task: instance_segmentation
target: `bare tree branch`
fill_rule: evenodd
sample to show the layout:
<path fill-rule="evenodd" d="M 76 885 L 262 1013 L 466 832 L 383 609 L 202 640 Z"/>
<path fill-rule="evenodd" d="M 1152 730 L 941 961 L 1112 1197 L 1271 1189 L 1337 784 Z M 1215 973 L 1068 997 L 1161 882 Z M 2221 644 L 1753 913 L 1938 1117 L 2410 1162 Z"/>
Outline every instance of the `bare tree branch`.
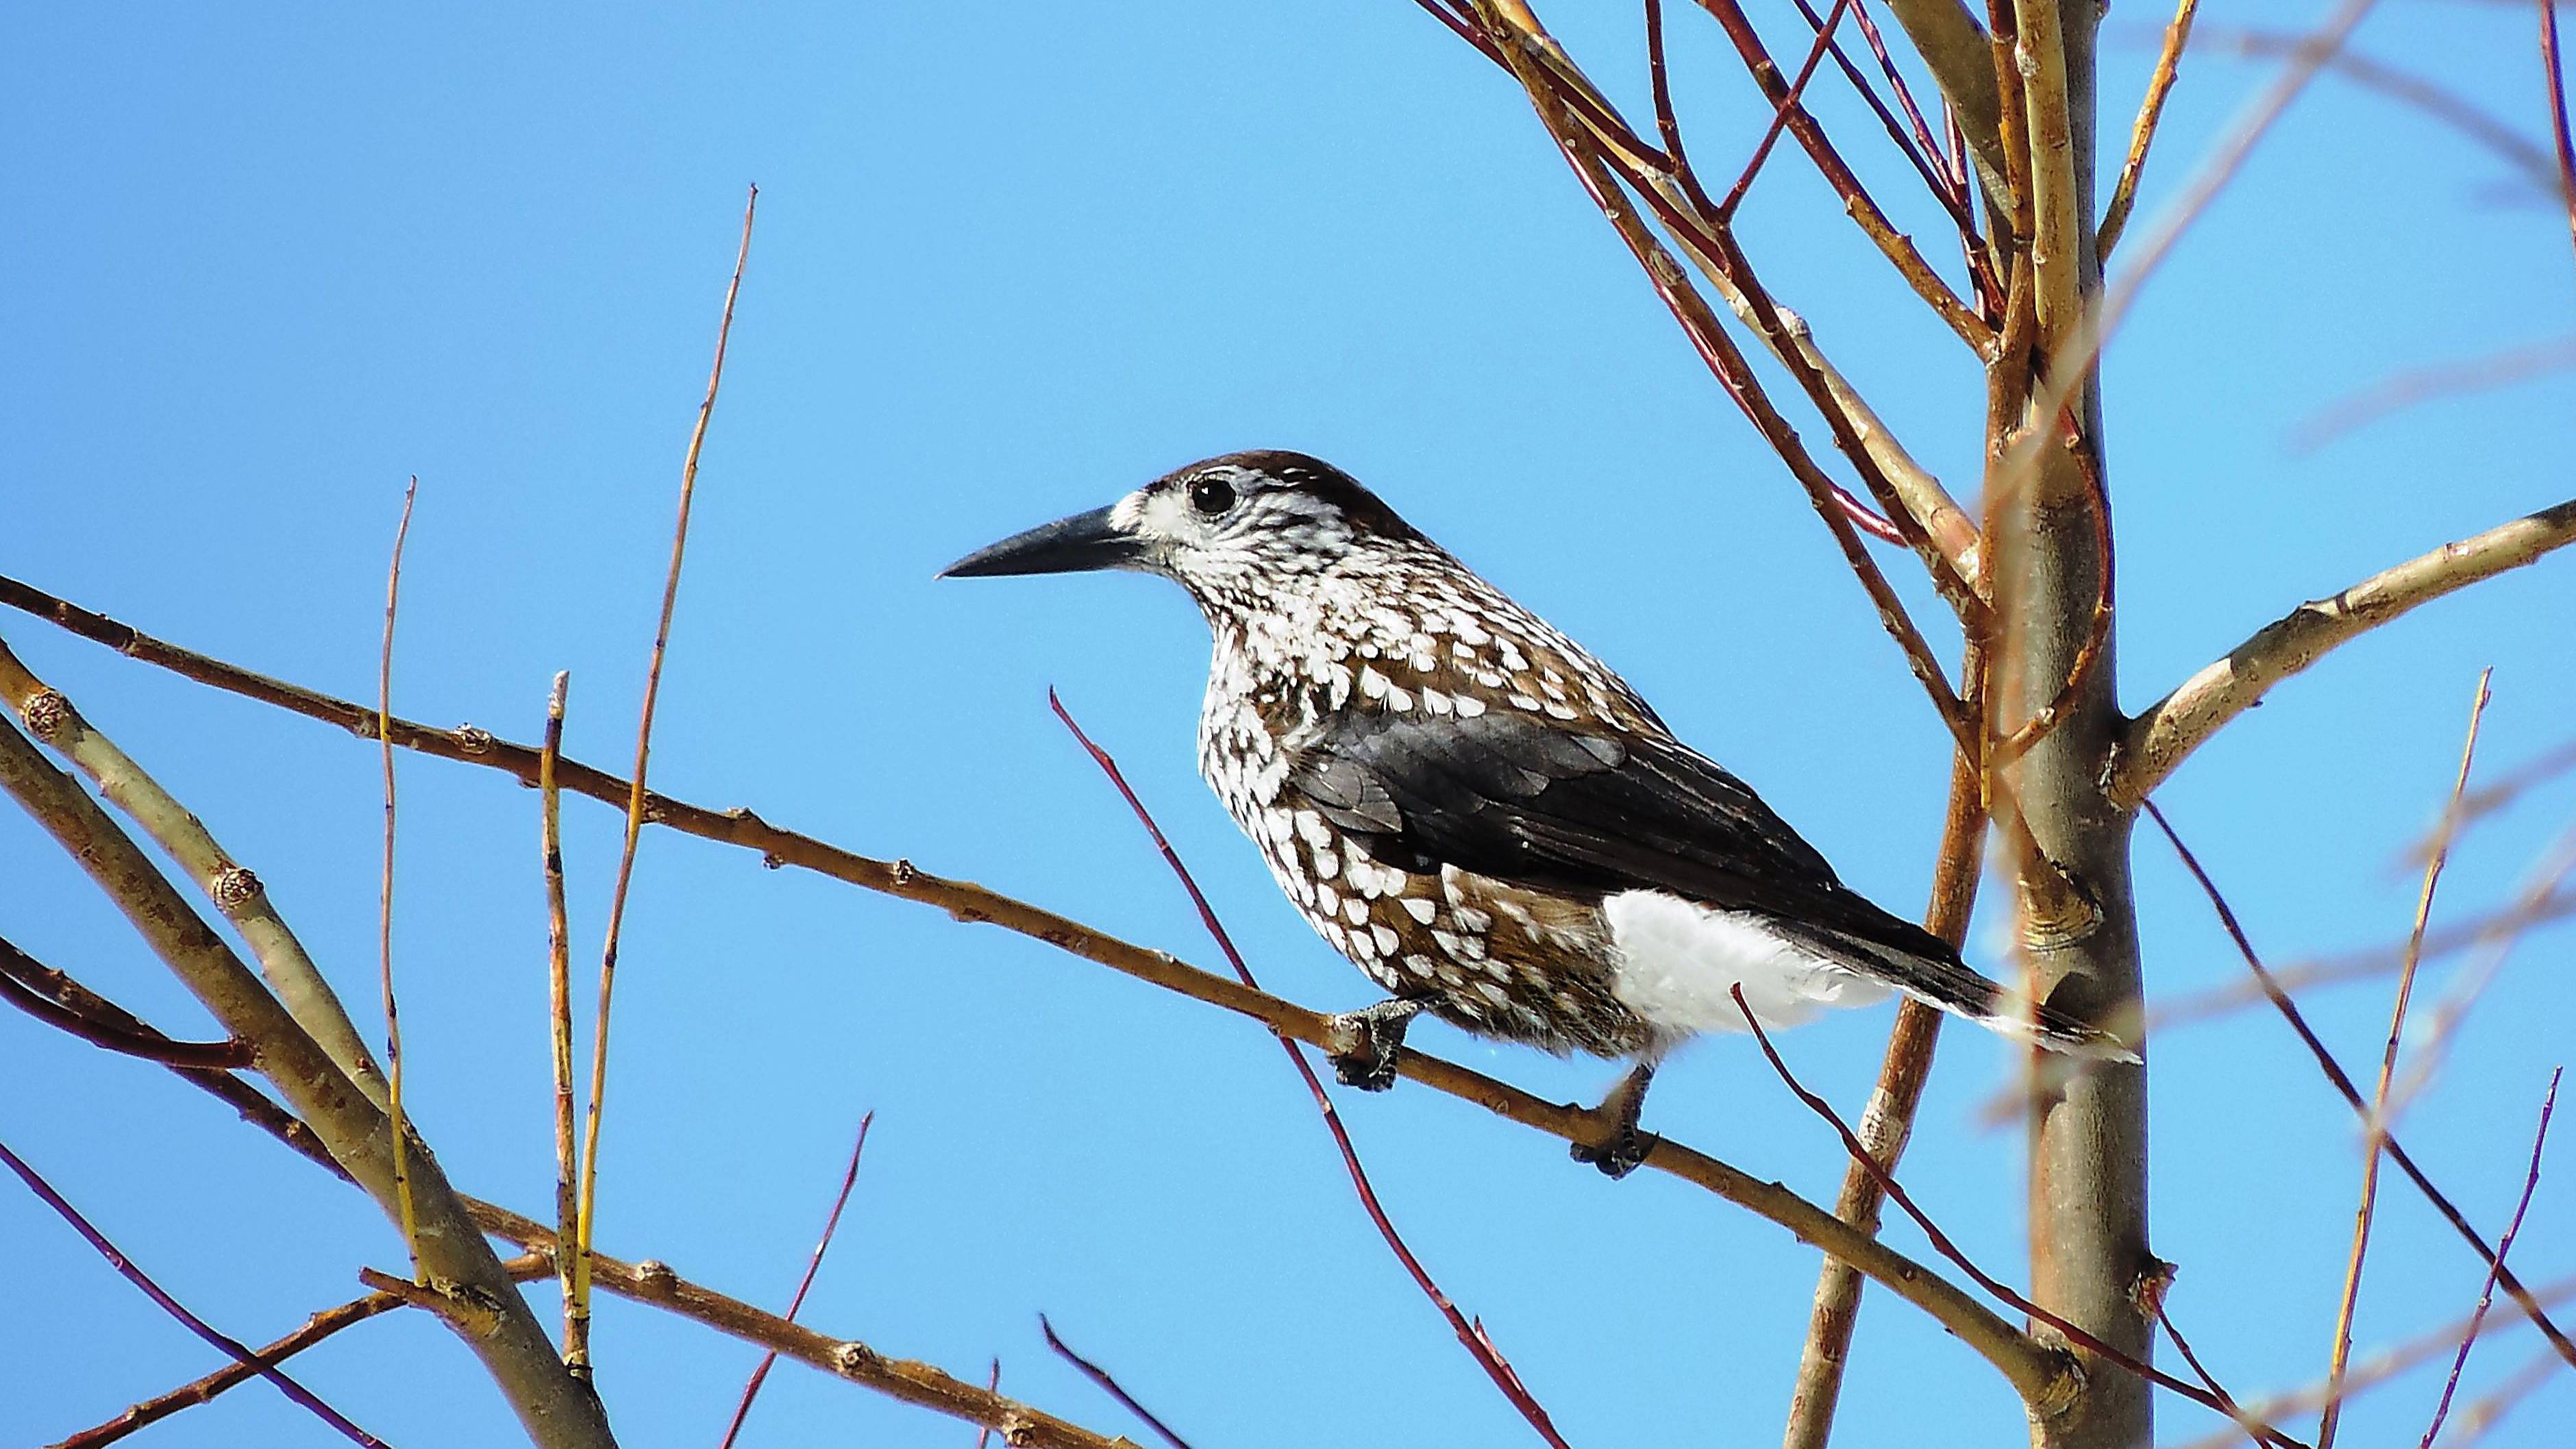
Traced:
<path fill-rule="evenodd" d="M 856 1180 L 873 1116 L 872 1110 L 861 1118 L 847 1168 L 817 1243 L 789 1303 L 785 1318 L 794 1322 L 835 1236 Z M 748 1414 L 777 1357 L 775 1350 L 764 1355 L 750 1376 L 718 1448 L 731 1449 Z"/>
<path fill-rule="evenodd" d="M 2204 893 L 2251 971 L 2263 982 L 2268 995 L 2318 1063 L 2331 1085 L 2368 1124 L 2372 1110 L 2350 1077 L 2267 970 L 2217 886 L 2151 799 L 2144 806 Z M 2496 1270 L 2498 1281 L 2565 1360 L 2576 1367 L 2576 1344 L 2549 1319 L 2536 1295 L 2523 1285 L 2453 1203 L 2430 1179 L 2390 1132 L 2381 1139 L 2388 1157 L 2482 1260 Z"/>
<path fill-rule="evenodd" d="M 1889 0 L 1889 5 L 1959 121 L 1989 191 L 2008 197 L 2008 166 L 2001 137 L 2002 123 L 1990 39 L 1962 0 Z"/>
<path fill-rule="evenodd" d="M 2479 676 L 2458 770 L 2426 868 L 2406 952 L 2394 996 L 2390 1022 L 2364 1137 L 2364 1160 L 2360 1199 L 2330 1351 L 2329 1368 L 2330 1399 L 2321 1416 L 2316 1449 L 2331 1449 L 2340 1417 L 2340 1387 L 2351 1349 L 2351 1331 L 2376 1205 L 2379 1170 L 2388 1124 L 2389 1095 L 2403 1039 L 2412 990 L 2434 899 L 2458 824 L 2460 801 L 2467 787 L 2493 670 L 2489 668 Z"/>
<path fill-rule="evenodd" d="M 1829 1440 L 1861 1298 L 1863 1279 L 1840 1260 L 1828 1258 L 1822 1266 L 1783 1437 L 1784 1449 L 1823 1449 Z M 1892 1172 L 1906 1146 L 1939 1037 L 1943 1013 L 1908 998 L 1901 1003 L 1877 1079 L 1858 1131 L 1870 1163 Z M 1962 942 L 1974 908 L 1987 818 L 1982 804 L 1979 765 L 1964 754 L 1955 756 L 1943 833 L 1936 859 L 1931 901 L 1925 915 L 1925 928 L 1954 946 Z M 1836 1216 L 1864 1232 L 1877 1232 L 1884 1198 L 1876 1173 L 1858 1160 L 1848 1166 L 1835 1206 Z M 1982 673 L 1982 662 L 1972 655 L 1962 673 L 1972 681 Z"/>
<path fill-rule="evenodd" d="M 0 1144 L 0 1164 L 9 1167 L 28 1187 L 99 1253 L 114 1269 L 192 1333 L 275 1385 L 286 1397 L 352 1441 L 370 1449 L 387 1449 L 381 1441 L 352 1422 L 256 1351 L 217 1330 L 182 1305 L 122 1252 L 63 1196 L 4 1144 Z"/>
<path fill-rule="evenodd" d="M 1039 1319 L 1043 1337 L 1049 1348 L 1154 1430 L 1173 1449 L 1191 1449 L 1190 1445 L 1124 1388 L 1107 1370 L 1072 1349 L 1056 1332 L 1047 1316 L 1041 1312 Z"/>
<path fill-rule="evenodd" d="M 99 1449 L 185 1409 L 202 1405 L 258 1375 L 258 1370 L 238 1361 L 188 1383 L 131 1406 L 114 1418 L 59 1440 L 49 1449 Z M 258 1358 L 274 1365 L 350 1327 L 411 1303 L 411 1299 L 388 1292 L 374 1292 L 312 1314 L 302 1326 L 255 1351 Z M 504 1262 L 503 1269 L 518 1281 L 544 1276 L 552 1270 L 546 1257 L 531 1252 Z"/>
<path fill-rule="evenodd" d="M 1392 1252 L 1488 1377 L 1539 1435 L 1556 1449 L 1569 1449 L 1551 1418 L 1482 1328 L 1463 1314 L 1413 1253 L 1380 1201 L 1333 1103 L 1297 1044 L 1280 1036 L 1280 1044 L 1308 1092 L 1335 1143 L 1361 1205 Z M 1112 758 L 1083 731 L 1051 688 L 1048 704 L 1123 797 L 1192 902 L 1204 926 L 1242 984 L 1258 990 L 1257 980 L 1190 872 Z M 1172 1438 L 1158 1421 L 1131 1403 L 1138 1413 Z M 1070 1358 L 1074 1356 L 1050 1335 L 1050 1343 Z"/>
<path fill-rule="evenodd" d="M 134 843 L 77 785 L 46 762 L 33 744 L 12 725 L 0 724 L 0 784 L 77 859 L 231 1035 L 254 1044 L 256 1064 L 348 1172 L 390 1216 L 395 1212 L 389 1124 L 382 1109 L 364 1094 L 191 908 Z M 461 1313 L 448 1320 L 482 1360 L 533 1440 L 546 1449 L 610 1449 L 614 1442 L 597 1399 L 565 1374 L 544 1334 L 480 1233 L 475 1231 L 434 1157 L 415 1140 L 414 1190 L 422 1265 L 449 1300 L 486 1308 L 469 1322 Z M 52 733 L 93 734 L 64 697 L 40 686 L 30 697 Z M 185 811 L 165 797 L 145 809 L 184 817 Z"/>
<path fill-rule="evenodd" d="M 403 1104 L 404 1067 L 393 965 L 393 916 L 396 846 L 396 751 L 388 739 L 381 744 L 382 793 L 384 802 L 380 894 L 380 997 L 386 1032 L 387 1106 L 393 1150 L 392 1167 L 400 1227 L 416 1281 L 424 1281 L 417 1241 L 417 1223 L 406 1158 L 408 1132 Z M 406 488 L 389 564 L 378 679 L 378 731 L 391 718 L 390 693 L 402 563 L 417 494 L 418 478 L 413 474 Z"/>
<path fill-rule="evenodd" d="M 2465 1336 L 2475 1339 L 2496 1333 L 2508 1325 L 2493 1318 L 2472 1330 L 2464 1317 L 2378 1351 L 2355 1364 L 2347 1376 L 2343 1396 L 2348 1399 L 2369 1388 L 2387 1382 L 2414 1367 L 2452 1349 Z M 2261 1397 L 2243 1405 L 2248 1414 L 2269 1418 L 2306 1409 L 2321 1408 L 2328 1395 L 2322 1380 L 2298 1390 Z M 2223 1449 L 2248 1436 L 2240 1423 L 2186 1443 L 2182 1449 Z M 2576 1276 L 2548 1284 L 2535 1291 L 2535 1301 L 2554 1305 L 2576 1296 Z"/>
<path fill-rule="evenodd" d="M 38 739 L 60 752 L 173 857 L 241 935 L 294 1020 L 373 1103 L 383 1107 L 387 1098 L 387 1083 L 344 1008 L 299 940 L 279 915 L 257 876 L 226 853 L 199 819 L 182 807 L 146 772 L 37 679 L 0 642 L 0 698 Z"/>
<path fill-rule="evenodd" d="M 548 982 L 558 1240 L 554 1252 L 563 1312 L 561 1356 L 568 1372 L 587 1381 L 592 1375 L 589 1342 L 589 1305 L 586 1294 L 576 1290 L 582 1247 L 579 1207 L 580 1153 L 576 1122 L 569 970 L 570 941 L 560 820 L 560 793 L 555 779 L 565 721 L 569 682 L 569 671 L 558 671 L 550 686 L 536 785 L 540 793 L 541 870 L 548 917 Z M 389 740 L 389 718 L 379 717 L 379 728 Z"/>
<path fill-rule="evenodd" d="M 753 850 L 775 865 L 793 865 L 877 892 L 934 906 L 963 921 L 991 923 L 1149 983 L 1256 1020 L 1282 1035 L 1331 1050 L 1336 1038 L 1328 1017 L 966 881 L 933 876 L 904 861 L 875 860 L 769 824 L 746 809 L 720 812 L 648 791 L 645 818 L 684 833 Z M 1999 1369 L 2027 1401 L 2046 1402 L 2058 1393 L 2071 1365 L 2061 1352 L 2036 1343 L 1948 1280 L 1866 1236 L 1792 1192 L 1668 1139 L 1658 1139 L 1645 1164 L 1700 1186 L 1846 1261 L 1933 1317 Z M 373 711 L 170 645 L 12 580 L 0 577 L 0 599 L 128 654 L 221 689 L 340 726 L 365 739 L 376 734 Z M 1435 1056 L 1408 1051 L 1397 1060 L 1398 1074 L 1570 1143 L 1589 1140 L 1596 1130 L 1585 1108 L 1546 1100 Z M 528 784 L 538 776 L 538 751 L 470 727 L 447 732 L 397 718 L 391 730 L 397 744 L 420 752 L 503 771 Z M 621 806 L 629 796 L 627 781 L 567 758 L 557 772 L 563 789 Z"/>
<path fill-rule="evenodd" d="M 2433 600 L 2532 561 L 2576 540 L 2576 500 L 2571 500 L 2441 548 L 2374 575 L 2324 600 L 2311 601 L 2265 627 L 2130 721 L 2113 753 L 2106 792 L 2119 807 L 2133 810 L 2193 751 L 2230 720 L 2259 701 L 2277 683 L 2308 668 L 2332 648 Z"/>
<path fill-rule="evenodd" d="M 2148 1381 L 2220 1412 L 2232 1412 L 2223 1394 L 2183 1381 L 2108 1343 L 2078 1325 L 2046 1309 L 1978 1267 L 1914 1201 L 1890 1173 L 1877 1162 L 1830 1104 L 1799 1082 L 1771 1042 L 1767 1031 L 1747 1004 L 1741 984 L 1729 988 L 1739 1010 L 1774 1071 L 1800 1101 L 1834 1128 L 1854 1163 L 1865 1166 L 1877 1180 L 1883 1192 L 1914 1220 L 1941 1254 L 1991 1294 L 2047 1324 L 2085 1352 Z M 2260 1437 L 2282 1449 L 2306 1449 L 2298 1441 L 2265 1426 L 2258 1426 Z M 2052 1406 L 2032 1405 L 2034 1419 L 2048 1417 Z"/>
<path fill-rule="evenodd" d="M 2419 1449 L 2431 1449 L 2451 1406 L 2462 1373 L 2492 1301 L 2502 1263 L 2522 1225 L 2541 1174 L 2543 1152 L 2563 1068 L 2554 1068 L 2540 1110 L 2525 1181 L 2510 1221 L 2498 1241 L 2497 1258 L 2485 1276 L 2479 1298 L 2460 1343 L 2433 1416 L 2421 1440 Z M 2329 1386 L 2340 1389 L 2340 1368 Z"/>
<path fill-rule="evenodd" d="M 2177 79 L 2179 61 L 2190 40 L 2199 0 L 2179 0 L 2175 14 L 2165 31 L 2160 52 L 2134 125 L 2130 145 L 2111 199 L 2097 228 L 2097 252 L 2106 259 L 2112 252 L 2134 206 L 2135 193 L 2168 96 Z"/>
<path fill-rule="evenodd" d="M 669 559 L 639 714 L 623 844 L 614 880 L 599 972 L 587 1111 L 580 1154 L 577 1212 L 578 1242 L 569 1312 L 588 1317 L 587 1251 L 595 1225 L 597 1166 L 606 1088 L 613 992 L 624 916 L 644 818 L 648 758 L 663 668 L 675 610 L 701 453 L 722 380 L 730 332 L 753 229 L 759 188 L 748 191 L 737 255 L 723 305 L 709 381 L 685 453 Z"/>
<path fill-rule="evenodd" d="M 0 940 L 0 998 L 38 1020 L 111 1051 L 170 1066 L 221 1071 L 251 1065 L 254 1055 L 251 1045 L 242 1041 L 187 1042 L 141 1033 L 82 1011 L 66 999 L 73 992 L 88 994 L 60 973 L 42 965 L 7 940 Z"/>

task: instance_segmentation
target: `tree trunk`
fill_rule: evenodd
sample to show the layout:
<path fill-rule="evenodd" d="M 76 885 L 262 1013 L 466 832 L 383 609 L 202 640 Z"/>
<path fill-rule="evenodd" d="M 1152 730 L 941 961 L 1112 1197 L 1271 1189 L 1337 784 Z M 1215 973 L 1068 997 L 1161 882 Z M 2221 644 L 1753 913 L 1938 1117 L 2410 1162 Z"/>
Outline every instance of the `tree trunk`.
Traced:
<path fill-rule="evenodd" d="M 2036 996 L 2129 1035 L 2137 1029 L 2141 979 L 2129 868 L 2130 817 L 2104 794 L 2105 767 L 2120 724 L 2108 620 L 2097 653 L 2053 728 L 2010 769 L 2005 782 L 2029 830 L 2022 861 L 2022 926 Z M 2145 1068 L 2088 1063 L 2063 1082 L 2040 1081 L 2030 1109 L 2031 1292 L 2038 1303 L 2141 1361 L 2151 1357 L 2153 1323 L 2140 1290 L 2158 1267 L 2148 1247 Z M 1996 515 L 1997 596 L 2004 646 L 1997 655 L 1998 732 L 2005 734 L 2059 697 L 2087 647 L 2110 561 L 2107 504 L 2098 376 L 2091 376 L 2067 409 L 2081 424 L 2072 440 L 2062 421 L 2036 415 L 2051 384 L 2043 364 L 2022 373 L 2020 407 L 1997 407 L 1995 419 L 2037 429 L 2047 439 L 2027 480 L 2006 489 Z M 2064 58 L 2064 145 L 2052 186 L 2049 124 L 2032 85 L 2037 354 L 2043 359 L 2083 329 L 2082 308 L 2098 303 L 2101 287 L 2094 237 L 2095 3 L 2062 0 L 2053 26 L 2025 0 L 2019 67 L 2027 76 L 2052 40 Z M 2032 1442 L 2048 1449 L 2137 1449 L 2152 1442 L 2151 1388 L 2132 1374 L 2086 1357 L 2088 1381 L 2071 1406 L 2035 1417 Z M 2078 306 L 2050 296 L 2051 240 L 2073 243 Z M 1991 457 L 2006 457 L 2014 440 L 1990 436 Z"/>

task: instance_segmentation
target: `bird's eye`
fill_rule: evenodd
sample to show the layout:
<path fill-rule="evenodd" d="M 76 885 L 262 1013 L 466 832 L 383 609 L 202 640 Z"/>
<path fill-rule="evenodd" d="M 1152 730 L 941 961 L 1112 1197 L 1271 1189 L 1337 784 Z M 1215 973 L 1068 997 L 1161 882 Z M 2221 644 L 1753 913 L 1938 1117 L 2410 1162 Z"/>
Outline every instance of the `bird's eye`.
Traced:
<path fill-rule="evenodd" d="M 1222 514 L 1232 507 L 1236 500 L 1235 490 L 1227 483 L 1218 479 L 1209 478 L 1196 481 L 1190 486 L 1189 497 L 1193 508 L 1201 515 L 1212 518 Z"/>

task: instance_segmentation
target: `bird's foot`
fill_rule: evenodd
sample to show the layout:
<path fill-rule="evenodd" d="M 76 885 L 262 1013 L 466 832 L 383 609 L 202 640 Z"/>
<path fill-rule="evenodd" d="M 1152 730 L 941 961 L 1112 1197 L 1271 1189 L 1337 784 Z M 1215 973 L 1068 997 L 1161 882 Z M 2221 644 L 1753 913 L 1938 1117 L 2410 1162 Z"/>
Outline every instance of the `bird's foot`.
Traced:
<path fill-rule="evenodd" d="M 1638 1129 L 1645 1092 L 1652 1079 L 1653 1066 L 1641 1063 L 1596 1106 L 1583 1114 L 1598 1129 L 1592 1140 L 1571 1142 L 1568 1154 L 1576 1161 L 1591 1164 L 1613 1181 L 1624 1177 L 1645 1161 L 1659 1139 Z"/>
<path fill-rule="evenodd" d="M 1384 1091 L 1391 1087 L 1396 1077 L 1395 1065 L 1411 1020 L 1423 1010 L 1427 1003 L 1408 998 L 1392 998 L 1362 1010 L 1336 1015 L 1329 1020 L 1339 1046 L 1327 1052 L 1340 1083 L 1365 1091 Z"/>

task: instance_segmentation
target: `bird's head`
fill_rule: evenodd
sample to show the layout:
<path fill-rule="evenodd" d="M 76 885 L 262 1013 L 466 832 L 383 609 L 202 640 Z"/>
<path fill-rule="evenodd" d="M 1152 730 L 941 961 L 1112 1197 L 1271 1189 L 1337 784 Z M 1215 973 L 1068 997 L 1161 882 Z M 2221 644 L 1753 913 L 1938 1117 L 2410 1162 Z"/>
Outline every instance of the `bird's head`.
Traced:
<path fill-rule="evenodd" d="M 1110 504 L 1020 533 L 962 558 L 942 572 L 942 578 L 1055 573 L 1121 568 L 1161 574 L 1183 584 L 1203 605 L 1275 592 L 1347 563 L 1430 546 L 1426 539 L 1354 479 L 1318 459 L 1289 451 L 1256 451 L 1224 455 L 1181 468 Z"/>

